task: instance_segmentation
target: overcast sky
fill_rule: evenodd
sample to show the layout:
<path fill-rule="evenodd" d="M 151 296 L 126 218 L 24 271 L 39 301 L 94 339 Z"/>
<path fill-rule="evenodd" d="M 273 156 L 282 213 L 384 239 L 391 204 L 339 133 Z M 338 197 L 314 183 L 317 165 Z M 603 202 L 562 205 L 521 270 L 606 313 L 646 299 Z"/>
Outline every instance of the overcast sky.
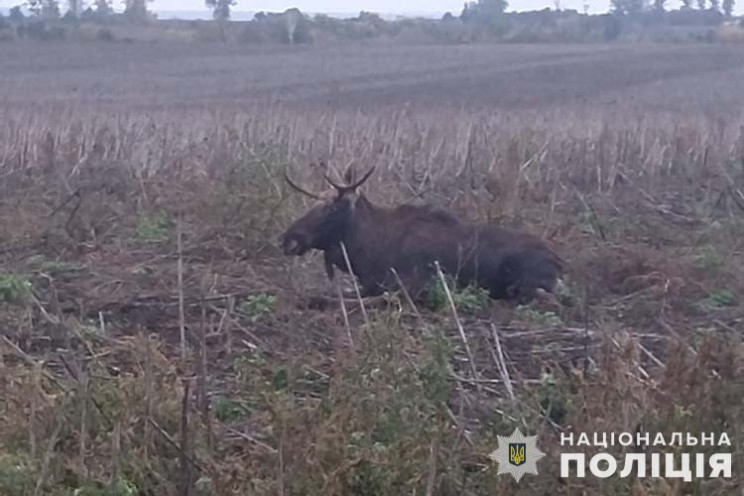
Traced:
<path fill-rule="evenodd" d="M 238 0 L 237 8 L 247 10 L 282 10 L 295 6 L 305 11 L 352 12 L 363 10 L 391 13 L 402 12 L 459 12 L 463 6 L 464 0 L 325 0 Z M 553 0 L 514 0 L 509 3 L 512 8 L 521 10 L 525 8 L 530 9 L 542 6 L 553 6 Z M 589 0 L 589 2 L 606 9 L 609 0 Z M 155 0 L 165 5 L 178 4 L 178 0 Z M 563 0 L 567 2 L 575 2 L 580 8 L 582 0 Z M 195 5 L 199 0 L 194 0 Z"/>
<path fill-rule="evenodd" d="M 291 7 L 296 7 L 305 12 L 356 13 L 362 10 L 391 14 L 422 13 L 442 14 L 446 12 L 459 13 L 465 0 L 238 0 L 234 9 L 240 11 L 283 11 Z M 157 11 L 194 10 L 205 10 L 204 0 L 156 0 L 149 5 L 151 9 Z M 591 12 L 607 12 L 610 0 L 559 0 L 561 7 L 583 11 L 586 4 Z M 555 0 L 509 0 L 510 10 L 533 10 L 548 7 L 554 8 Z M 25 0 L 0 0 L 0 6 L 7 7 L 23 3 Z M 680 0 L 668 0 L 668 8 L 678 8 Z M 744 0 L 737 0 L 737 11 L 741 12 L 744 7 Z M 118 10 L 124 2 L 121 0 L 113 0 Z M 67 0 L 60 0 L 64 4 Z M 92 4 L 92 0 L 85 2 Z"/>
<path fill-rule="evenodd" d="M 385 13 L 419 13 L 428 12 L 440 14 L 446 12 L 459 13 L 462 9 L 465 0 L 237 0 L 236 10 L 253 11 L 282 11 L 292 7 L 296 7 L 303 11 L 316 13 L 321 12 L 341 13 L 346 12 L 356 13 L 362 10 Z M 587 5 L 590 12 L 596 13 L 609 11 L 610 0 L 559 0 L 562 8 L 575 9 L 582 12 Z M 168 10 L 197 10 L 203 8 L 205 2 L 198 0 L 155 0 L 153 5 L 155 9 Z M 555 0 L 509 0 L 509 10 L 535 10 L 555 6 Z M 668 8 L 677 9 L 681 4 L 681 0 L 667 0 Z M 744 0 L 737 0 L 737 11 L 741 13 L 744 8 Z"/>

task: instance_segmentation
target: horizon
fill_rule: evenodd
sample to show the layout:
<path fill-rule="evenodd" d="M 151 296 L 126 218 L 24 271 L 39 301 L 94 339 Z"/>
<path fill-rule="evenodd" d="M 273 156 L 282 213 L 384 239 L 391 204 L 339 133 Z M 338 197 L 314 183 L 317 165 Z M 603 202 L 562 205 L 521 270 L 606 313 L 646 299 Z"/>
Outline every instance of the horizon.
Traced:
<path fill-rule="evenodd" d="M 296 7 L 306 14 L 324 14 L 336 17 L 354 17 L 363 11 L 376 13 L 386 18 L 409 17 L 439 18 L 448 12 L 458 16 L 465 2 L 458 0 L 441 0 L 433 2 L 422 0 L 412 0 L 406 3 L 404 8 L 392 0 L 378 0 L 374 2 L 380 8 L 369 8 L 363 1 L 319 0 L 297 0 L 293 1 L 271 0 L 259 0 L 249 2 L 250 9 L 242 1 L 232 8 L 231 12 L 235 20 L 250 20 L 256 12 L 282 12 L 290 8 Z M 506 12 L 516 12 L 537 11 L 545 9 L 556 10 L 556 5 L 560 6 L 560 10 L 575 10 L 581 13 L 601 14 L 610 12 L 610 0 L 520 0 L 510 2 Z M 162 19 L 181 19 L 185 20 L 211 18 L 211 11 L 201 0 L 156 0 L 147 6 L 149 10 L 157 14 Z M 0 0 L 0 11 L 7 12 L 11 7 L 24 3 L 17 0 Z M 666 10 L 675 10 L 680 8 L 682 4 L 681 0 L 667 1 Z M 734 13 L 741 16 L 744 12 L 744 0 L 740 0 L 735 7 Z M 113 6 L 116 12 L 123 11 L 123 1 L 117 1 Z M 65 0 L 60 2 L 64 13 Z"/>

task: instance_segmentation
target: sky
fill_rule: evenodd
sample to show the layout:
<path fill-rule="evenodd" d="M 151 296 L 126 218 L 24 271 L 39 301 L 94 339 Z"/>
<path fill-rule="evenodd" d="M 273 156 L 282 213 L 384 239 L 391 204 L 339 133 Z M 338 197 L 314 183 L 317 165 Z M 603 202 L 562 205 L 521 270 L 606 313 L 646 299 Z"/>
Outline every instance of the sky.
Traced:
<path fill-rule="evenodd" d="M 355 14 L 362 10 L 388 14 L 428 14 L 440 16 L 447 12 L 458 14 L 462 9 L 465 0 L 302 0 L 238 0 L 233 11 L 283 11 L 294 6 L 305 12 L 314 13 L 324 12 L 337 14 L 342 13 Z M 609 9 L 609 0 L 509 0 L 509 10 L 538 10 L 546 7 L 555 8 L 555 1 L 559 1 L 562 8 L 583 11 L 586 4 L 590 13 L 603 13 Z M 203 0 L 154 0 L 150 5 L 150 10 L 161 11 L 206 11 Z M 0 0 L 0 7 L 7 8 L 24 2 L 24 0 Z M 668 0 L 668 8 L 678 8 L 680 0 Z M 744 7 L 744 0 L 737 0 L 737 11 L 741 12 Z M 114 0 L 115 7 L 120 7 L 124 0 Z M 64 4 L 66 0 L 60 0 Z M 93 0 L 87 0 L 88 4 Z"/>
<path fill-rule="evenodd" d="M 393 14 L 428 13 L 441 15 L 448 11 L 457 14 L 462 10 L 464 0 L 305 0 L 238 0 L 234 10 L 239 11 L 283 11 L 294 6 L 305 12 L 316 13 L 322 12 L 335 13 L 357 13 L 362 10 Z M 185 11 L 206 10 L 203 0 L 155 0 L 148 5 L 151 10 L 160 11 Z M 560 0 L 562 8 L 574 8 L 582 12 L 584 3 L 589 3 L 591 12 L 605 12 L 608 8 L 609 0 Z M 510 10 L 531 10 L 554 6 L 554 0 L 509 0 Z M 8 8 L 26 2 L 23 0 L 0 0 L 0 7 Z M 114 0 L 114 4 L 118 9 L 123 0 Z M 61 0 L 62 5 L 67 2 Z M 93 0 L 86 0 L 87 4 Z"/>
<path fill-rule="evenodd" d="M 430 13 L 440 16 L 447 12 L 458 14 L 462 9 L 465 0 L 301 0 L 238 0 L 234 10 L 251 11 L 283 11 L 294 6 L 305 12 L 316 13 L 320 12 L 337 13 L 357 13 L 362 10 L 390 14 Z M 610 0 L 558 0 L 562 9 L 574 9 L 582 13 L 586 6 L 590 13 L 603 13 L 609 10 Z M 200 0 L 155 0 L 152 4 L 155 10 L 199 10 L 204 8 L 204 2 Z M 508 0 L 510 10 L 538 10 L 546 7 L 555 8 L 555 0 Z M 673 10 L 681 5 L 681 0 L 667 0 L 667 6 Z M 741 12 L 744 7 L 744 0 L 737 0 L 737 11 Z"/>
<path fill-rule="evenodd" d="M 237 0 L 236 10 L 267 11 L 282 11 L 292 7 L 296 7 L 303 11 L 312 12 L 342 12 L 357 13 L 362 10 L 392 14 L 399 13 L 429 13 L 442 15 L 446 12 L 459 13 L 462 9 L 465 0 L 314 0 Z M 510 7 L 515 10 L 531 10 L 554 6 L 553 0 L 510 0 Z M 156 0 L 153 4 L 158 8 L 169 10 L 176 8 L 184 9 L 187 4 L 199 9 L 203 3 L 198 0 Z M 575 8 L 582 11 L 584 2 L 592 4 L 602 11 L 607 10 L 610 0 L 560 0 L 563 8 Z"/>

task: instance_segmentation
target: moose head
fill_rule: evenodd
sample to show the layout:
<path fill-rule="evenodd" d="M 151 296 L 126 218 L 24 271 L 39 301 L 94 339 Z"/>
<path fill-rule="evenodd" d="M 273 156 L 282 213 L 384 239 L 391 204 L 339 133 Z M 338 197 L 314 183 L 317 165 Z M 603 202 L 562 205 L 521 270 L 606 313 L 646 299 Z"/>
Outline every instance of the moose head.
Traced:
<path fill-rule="evenodd" d="M 325 179 L 333 188 L 322 193 L 317 193 L 309 191 L 295 183 L 285 172 L 285 179 L 292 188 L 304 195 L 317 200 L 316 204 L 302 217 L 293 223 L 282 237 L 282 247 L 285 254 L 301 256 L 311 249 L 315 249 L 324 251 L 334 248 L 340 243 L 353 227 L 354 211 L 356 202 L 359 197 L 357 189 L 366 182 L 374 171 L 375 167 L 371 167 L 358 181 L 351 181 L 351 169 L 347 170 L 345 179 L 348 184 L 340 185 L 326 175 Z"/>

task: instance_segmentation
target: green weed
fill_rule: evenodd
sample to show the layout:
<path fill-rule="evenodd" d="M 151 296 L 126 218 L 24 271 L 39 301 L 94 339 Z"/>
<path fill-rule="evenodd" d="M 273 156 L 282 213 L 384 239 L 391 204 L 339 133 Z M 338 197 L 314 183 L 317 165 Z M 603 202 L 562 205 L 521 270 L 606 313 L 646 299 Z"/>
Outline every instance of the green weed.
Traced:
<path fill-rule="evenodd" d="M 559 281 L 555 288 L 554 294 L 559 303 L 564 306 L 571 307 L 575 305 L 578 299 L 576 287 L 567 280 Z"/>
<path fill-rule="evenodd" d="M 96 481 L 89 481 L 74 490 L 71 496 L 108 496 L 113 494 L 116 496 L 135 496 L 140 494 L 137 486 L 132 482 L 123 478 L 118 480 L 113 491 L 111 487 Z"/>
<path fill-rule="evenodd" d="M 594 210 L 588 210 L 579 214 L 578 220 L 583 232 L 594 236 L 604 241 L 606 241 L 613 230 L 614 226 L 611 222 L 603 220 Z"/>
<path fill-rule="evenodd" d="M 68 262 L 61 260 L 49 260 L 43 256 L 38 256 L 29 260 L 31 267 L 40 272 L 53 275 L 63 272 L 72 272 L 83 268 L 82 264 L 75 262 Z"/>
<path fill-rule="evenodd" d="M 708 245 L 700 248 L 696 257 L 695 262 L 696 267 L 707 272 L 716 272 L 724 266 L 724 260 L 713 246 Z"/>
<path fill-rule="evenodd" d="M 26 277 L 19 275 L 5 273 L 7 274 L 0 274 L 0 300 L 9 303 L 17 303 L 15 304 L 25 303 L 32 295 L 32 287 L 31 283 Z"/>
<path fill-rule="evenodd" d="M 270 315 L 274 313 L 276 305 L 276 296 L 268 293 L 259 293 L 249 296 L 239 305 L 238 309 L 239 313 L 243 314 L 253 320 L 256 320 L 261 317 L 266 315 Z"/>
<path fill-rule="evenodd" d="M 91 319 L 85 319 L 83 322 L 79 323 L 78 327 L 81 332 L 86 335 L 95 337 L 99 337 L 103 335 L 103 330 L 99 322 Z"/>
<path fill-rule="evenodd" d="M 210 477 L 206 476 L 202 476 L 195 482 L 194 487 L 196 496 L 210 496 L 216 494 L 214 481 Z"/>
<path fill-rule="evenodd" d="M 464 288 L 458 288 L 454 280 L 449 276 L 444 276 L 457 309 L 466 312 L 472 312 L 486 308 L 490 305 L 490 298 L 488 292 L 483 288 L 472 286 L 468 286 Z M 445 290 L 439 278 L 435 276 L 433 276 L 426 288 L 426 303 L 433 311 L 440 311 L 446 308 L 449 304 Z"/>
<path fill-rule="evenodd" d="M 245 417 L 250 411 L 241 402 L 233 400 L 232 399 L 220 396 L 215 398 L 213 402 L 213 410 L 216 418 L 223 422 L 232 422 Z"/>
<path fill-rule="evenodd" d="M 154 213 L 142 215 L 138 220 L 135 229 L 135 237 L 144 241 L 163 241 L 168 239 L 171 225 L 171 219 L 167 212 L 160 210 Z"/>
<path fill-rule="evenodd" d="M 451 393 L 451 384 L 450 380 L 451 374 L 451 360 L 454 353 L 451 343 L 441 335 L 437 335 L 426 339 L 426 343 L 429 354 L 429 358 L 421 367 L 419 375 L 427 398 L 434 404 L 443 404 L 449 397 Z"/>
<path fill-rule="evenodd" d="M 37 476 L 34 472 L 33 466 L 31 462 L 23 457 L 6 454 L 0 454 L 0 494 L 7 496 L 23 496 L 32 492 L 34 488 Z"/>
<path fill-rule="evenodd" d="M 519 306 L 516 310 L 516 314 L 519 319 L 530 322 L 534 324 L 542 326 L 555 327 L 563 325 L 563 322 L 561 318 L 553 312 L 549 311 L 540 311 L 523 306 Z"/>
<path fill-rule="evenodd" d="M 736 302 L 736 299 L 733 293 L 727 290 L 713 290 L 708 297 L 699 302 L 699 306 L 705 310 L 712 310 L 734 306 Z"/>
<path fill-rule="evenodd" d="M 550 372 L 542 371 L 539 384 L 537 391 L 537 395 L 541 413 L 548 418 L 557 424 L 561 424 L 563 421 L 567 412 L 566 405 L 566 399 L 559 389 L 557 378 Z"/>

